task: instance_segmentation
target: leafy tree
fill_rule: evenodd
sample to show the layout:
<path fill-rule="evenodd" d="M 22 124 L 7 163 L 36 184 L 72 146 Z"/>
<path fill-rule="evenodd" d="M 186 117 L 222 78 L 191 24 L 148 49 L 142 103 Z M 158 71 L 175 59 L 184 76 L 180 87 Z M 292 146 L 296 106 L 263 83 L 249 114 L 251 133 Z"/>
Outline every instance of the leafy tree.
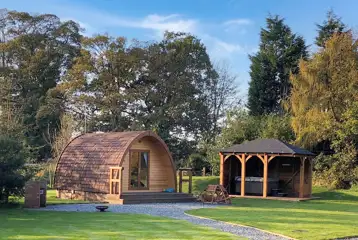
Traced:
<path fill-rule="evenodd" d="M 346 26 L 337 15 L 336 16 L 332 10 L 329 10 L 326 15 L 327 19 L 324 21 L 322 25 L 318 24 L 316 24 L 318 33 L 318 35 L 315 42 L 319 47 L 325 47 L 325 45 L 326 41 L 332 37 L 334 33 L 343 33 L 345 30 Z"/>
<path fill-rule="evenodd" d="M 74 66 L 68 73 L 63 84 L 58 87 L 67 96 L 75 97 L 76 101 L 88 106 L 90 113 L 88 124 L 90 131 L 114 131 L 151 129 L 159 134 L 168 144 L 170 148 L 176 155 L 178 162 L 184 161 L 192 152 L 188 149 L 195 149 L 196 144 L 186 140 L 188 136 L 195 140 L 210 128 L 211 120 L 209 106 L 208 93 L 217 77 L 204 46 L 199 39 L 185 33 L 166 33 L 162 41 L 148 44 L 135 41 L 129 42 L 123 38 L 116 39 L 106 36 L 98 36 L 83 39 L 81 55 L 76 58 Z M 180 152 L 175 148 L 180 146 Z"/>
<path fill-rule="evenodd" d="M 244 109 L 235 109 L 228 112 L 225 127 L 222 132 L 222 145 L 227 147 L 233 144 L 240 144 L 246 141 L 250 141 L 256 139 L 260 137 L 261 127 L 261 122 L 262 116 L 252 116 Z"/>
<path fill-rule="evenodd" d="M 290 108 L 292 115 L 292 125 L 297 137 L 297 143 L 308 147 L 316 144 L 322 141 L 329 141 L 335 152 L 331 157 L 328 157 L 324 160 L 317 161 L 316 170 L 321 173 L 320 176 L 325 176 L 326 183 L 332 183 L 334 187 L 341 187 L 344 180 L 353 180 L 353 175 L 352 171 L 356 171 L 358 163 L 357 159 L 358 139 L 358 115 L 356 109 L 358 105 L 358 88 L 358 44 L 357 40 L 353 38 L 352 33 L 348 33 L 334 34 L 333 37 L 326 42 L 326 47 L 319 50 L 310 61 L 301 60 L 300 65 L 300 74 L 290 76 L 293 86 L 290 101 Z M 354 176 L 356 180 L 358 176 Z"/>
<path fill-rule="evenodd" d="M 6 88 L 10 86 L 10 82 L 5 78 L 0 78 L 0 86 L 2 86 L 0 93 L 0 98 L 3 99 L 0 106 L 0 203 L 7 203 L 10 195 L 20 196 L 23 192 L 23 188 L 26 181 L 31 176 L 25 167 L 25 162 L 27 150 L 23 144 L 23 129 L 17 116 L 16 109 L 11 101 L 11 97 Z"/>
<path fill-rule="evenodd" d="M 287 114 L 283 116 L 279 115 L 270 114 L 270 115 L 263 116 L 261 121 L 262 123 L 260 135 L 261 138 L 272 138 L 281 140 L 287 142 L 291 142 L 295 140 L 295 136 L 291 125 L 291 117 Z"/>
<path fill-rule="evenodd" d="M 201 170 L 205 167 L 206 168 L 210 167 L 210 166 L 206 159 L 204 155 L 196 153 L 190 155 L 186 163 L 186 167 L 189 167 L 193 168 L 193 171 L 198 172 L 203 171 Z"/>
<path fill-rule="evenodd" d="M 266 28 L 262 28 L 260 35 L 261 41 L 259 51 L 254 55 L 250 56 L 251 63 L 250 70 L 250 74 L 251 80 L 249 84 L 248 101 L 247 105 L 251 115 L 261 115 L 271 113 L 282 113 L 283 109 L 281 105 L 283 101 L 289 96 L 291 87 L 289 76 L 290 72 L 294 73 L 298 73 L 298 63 L 301 58 L 306 58 L 308 54 L 306 45 L 302 37 L 292 33 L 291 29 L 285 24 L 283 19 L 278 16 L 271 16 L 266 19 Z"/>
<path fill-rule="evenodd" d="M 136 88 L 139 99 L 142 99 L 144 104 L 136 104 L 134 109 L 140 113 L 138 120 L 142 123 L 145 128 L 155 130 L 162 137 L 167 140 L 169 136 L 191 136 L 195 137 L 208 129 L 210 122 L 208 118 L 209 112 L 206 91 L 211 87 L 213 78 L 214 71 L 205 47 L 200 40 L 190 35 L 182 33 L 166 33 L 162 42 L 152 44 L 147 48 L 146 59 L 147 68 L 140 79 L 140 85 Z"/>
<path fill-rule="evenodd" d="M 21 120 L 25 130 L 26 140 L 26 144 L 32 148 L 33 158 L 39 160 L 49 157 L 51 150 L 46 141 L 49 132 L 55 131 L 58 128 L 60 116 L 59 110 L 51 107 L 46 107 L 48 102 L 46 98 L 54 95 L 48 92 L 55 87 L 60 82 L 62 77 L 67 70 L 71 66 L 73 57 L 78 54 L 80 37 L 79 30 L 79 25 L 71 21 L 61 22 L 57 16 L 48 14 L 38 15 L 31 15 L 28 13 L 11 11 L 3 13 L 3 18 L 0 22 L 2 39 L 0 51 L 2 65 L 0 66 L 2 75 L 11 79 L 12 83 L 11 95 L 13 96 L 12 101 L 16 103 L 16 108 L 20 109 Z"/>
<path fill-rule="evenodd" d="M 25 183 L 29 178 L 25 173 L 26 171 L 24 166 L 25 162 L 25 156 L 23 147 L 21 142 L 18 141 L 18 139 L 5 135 L 0 135 L 0 203 L 8 203 L 8 197 L 12 195 L 16 195 L 18 196 L 23 194 L 23 188 Z"/>
<path fill-rule="evenodd" d="M 64 92 L 67 97 L 71 96 L 68 100 L 78 104 L 77 108 L 87 108 L 88 113 L 88 127 L 89 131 L 122 131 L 130 128 L 131 124 L 135 125 L 135 120 L 131 122 L 131 117 L 133 113 L 129 110 L 131 104 L 138 100 L 134 91 L 138 81 L 141 68 L 144 67 L 143 54 L 143 49 L 136 46 L 130 46 L 125 38 L 113 38 L 106 35 L 98 35 L 91 38 L 83 38 L 81 55 L 75 59 L 75 63 L 72 69 L 68 73 L 66 77 L 66 81 L 58 87 Z"/>

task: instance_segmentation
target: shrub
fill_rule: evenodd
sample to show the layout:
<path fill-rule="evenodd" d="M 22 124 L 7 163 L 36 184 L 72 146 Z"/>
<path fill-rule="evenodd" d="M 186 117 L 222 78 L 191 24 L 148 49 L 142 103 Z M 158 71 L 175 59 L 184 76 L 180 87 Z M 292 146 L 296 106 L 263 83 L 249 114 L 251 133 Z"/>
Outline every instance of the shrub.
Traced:
<path fill-rule="evenodd" d="M 25 183 L 29 179 L 29 175 L 25 167 L 25 158 L 24 149 L 22 143 L 13 138 L 4 135 L 0 135 L 0 203 L 7 203 L 10 195 L 15 196 L 22 196 Z"/>

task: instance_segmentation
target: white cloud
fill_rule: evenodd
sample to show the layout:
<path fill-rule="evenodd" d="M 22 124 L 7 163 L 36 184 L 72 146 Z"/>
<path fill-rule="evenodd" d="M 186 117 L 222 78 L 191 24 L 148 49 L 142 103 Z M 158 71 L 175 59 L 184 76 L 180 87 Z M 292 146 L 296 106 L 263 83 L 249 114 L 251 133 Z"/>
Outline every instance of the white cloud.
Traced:
<path fill-rule="evenodd" d="M 148 29 L 153 30 L 162 35 L 163 32 L 168 31 L 173 31 L 180 32 L 178 31 L 187 32 L 195 32 L 197 27 L 198 22 L 193 19 L 184 19 L 180 14 L 160 15 L 154 14 L 148 15 L 143 18 L 126 18 L 114 15 L 93 11 L 87 13 L 88 16 L 91 16 L 91 18 L 86 17 L 86 26 L 99 26 L 96 28 L 102 28 L 107 26 L 112 27 L 120 27 L 133 28 Z M 97 20 L 100 19 L 100 21 Z"/>
<path fill-rule="evenodd" d="M 237 25 L 241 26 L 245 25 L 249 25 L 253 23 L 250 19 L 234 19 L 226 21 L 222 24 L 225 25 Z"/>
<path fill-rule="evenodd" d="M 184 19 L 180 18 L 180 15 L 176 14 L 174 14 L 166 16 L 162 16 L 154 14 L 155 15 L 149 15 L 142 20 L 137 22 L 133 22 L 133 26 L 136 26 L 141 28 L 150 29 L 162 32 L 167 31 L 165 30 L 172 31 L 193 32 L 197 31 L 196 30 L 197 24 L 198 24 L 196 20 L 190 19 Z"/>
<path fill-rule="evenodd" d="M 232 19 L 224 22 L 222 25 L 225 26 L 224 32 L 233 32 L 243 35 L 247 33 L 246 26 L 253 24 L 253 23 L 254 22 L 249 19 L 241 18 L 243 19 Z"/>
<path fill-rule="evenodd" d="M 223 50 L 228 53 L 240 52 L 244 50 L 243 49 L 239 44 L 233 44 L 217 39 L 215 42 L 217 47 L 222 50 Z"/>

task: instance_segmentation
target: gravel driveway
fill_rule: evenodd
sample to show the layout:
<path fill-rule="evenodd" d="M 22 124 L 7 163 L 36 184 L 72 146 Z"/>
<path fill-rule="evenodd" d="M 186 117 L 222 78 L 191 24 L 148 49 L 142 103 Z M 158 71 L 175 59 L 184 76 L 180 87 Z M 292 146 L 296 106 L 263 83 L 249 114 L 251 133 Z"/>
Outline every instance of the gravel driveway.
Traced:
<path fill-rule="evenodd" d="M 108 211 L 116 213 L 146 214 L 150 215 L 166 217 L 188 221 L 194 224 L 205 226 L 217 229 L 250 239 L 260 240 L 287 239 L 283 237 L 268 233 L 254 228 L 235 225 L 230 224 L 219 221 L 205 219 L 187 215 L 184 212 L 188 210 L 200 208 L 210 208 L 217 207 L 217 205 L 206 204 L 204 205 L 200 203 L 161 203 L 159 204 L 146 204 L 124 205 L 117 205 L 113 204 L 109 205 Z M 59 211 L 69 211 L 92 212 L 96 211 L 95 206 L 100 204 L 62 204 L 60 205 L 50 205 L 45 208 L 40 209 L 42 210 Z"/>

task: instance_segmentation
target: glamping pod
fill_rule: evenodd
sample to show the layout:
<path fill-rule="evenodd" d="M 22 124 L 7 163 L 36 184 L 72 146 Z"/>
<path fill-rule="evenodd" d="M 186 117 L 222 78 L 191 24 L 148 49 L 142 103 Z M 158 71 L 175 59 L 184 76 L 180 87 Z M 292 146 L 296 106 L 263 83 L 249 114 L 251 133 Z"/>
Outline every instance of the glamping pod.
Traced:
<path fill-rule="evenodd" d="M 91 133 L 81 135 L 71 141 L 64 150 L 61 155 L 56 168 L 55 179 L 55 187 L 57 190 L 57 197 L 61 198 L 115 202 L 116 203 L 138 203 L 146 197 L 158 199 L 165 199 L 170 200 L 173 195 L 180 195 L 182 200 L 192 200 L 192 196 L 176 193 L 176 172 L 174 163 L 168 148 L 162 139 L 154 133 L 150 131 L 132 131 L 127 132 Z M 172 190 L 172 193 L 168 193 L 164 196 L 163 190 Z"/>

